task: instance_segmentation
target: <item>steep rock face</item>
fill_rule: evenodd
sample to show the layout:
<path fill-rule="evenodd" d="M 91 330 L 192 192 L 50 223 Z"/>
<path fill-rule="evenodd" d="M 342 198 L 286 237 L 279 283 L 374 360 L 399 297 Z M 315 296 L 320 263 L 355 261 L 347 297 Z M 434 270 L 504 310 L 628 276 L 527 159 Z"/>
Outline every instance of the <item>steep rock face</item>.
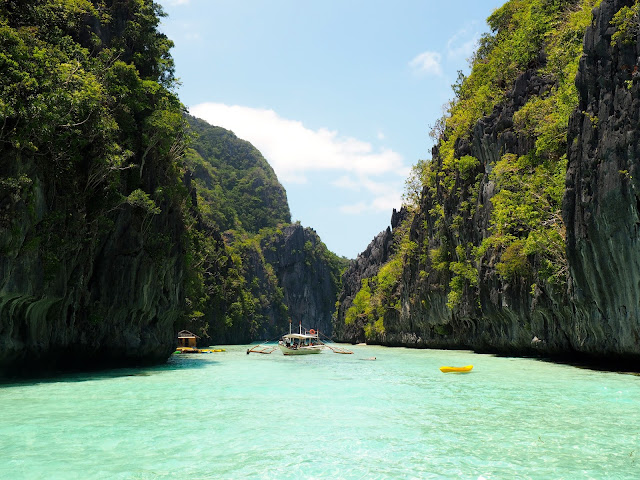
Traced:
<path fill-rule="evenodd" d="M 340 273 L 343 262 L 328 250 L 314 230 L 296 223 L 263 231 L 258 237 L 249 237 L 229 231 L 225 232 L 220 248 L 230 256 L 238 255 L 242 260 L 242 278 L 232 276 L 232 282 L 243 282 L 244 290 L 232 302 L 228 300 L 218 306 L 207 311 L 200 321 L 206 321 L 207 327 L 203 334 L 207 336 L 206 342 L 222 344 L 227 343 L 237 344 L 276 339 L 288 331 L 290 318 L 295 330 L 302 321 L 303 328 L 317 328 L 323 335 L 330 336 L 332 329 L 331 319 L 340 285 Z M 244 309 L 246 315 L 241 318 L 231 317 L 234 311 Z M 224 276 L 229 274 L 223 270 L 216 272 L 209 268 L 209 274 Z"/>
<path fill-rule="evenodd" d="M 575 323 L 572 341 L 574 348 L 594 354 L 623 355 L 640 355 L 640 145 L 640 106 L 638 66 L 640 62 L 640 46 L 637 35 L 627 44 L 621 42 L 615 47 L 611 45 L 611 36 L 615 31 L 610 22 L 621 7 L 633 5 L 633 1 L 605 0 L 597 11 L 592 27 L 586 33 L 577 84 L 580 94 L 580 106 L 571 119 L 569 134 L 570 161 L 568 166 L 567 183 L 563 214 L 567 228 L 567 250 L 571 271 L 570 293 Z"/>
<path fill-rule="evenodd" d="M 451 271 L 435 268 L 433 260 L 408 255 L 396 293 L 401 301 L 401 312 L 385 317 L 384 330 L 367 339 L 371 343 L 438 348 L 470 348 L 480 351 L 519 354 L 536 354 L 574 359 L 592 359 L 602 362 L 635 362 L 640 354 L 640 277 L 639 259 L 640 187 L 638 176 L 640 102 L 638 98 L 640 51 L 637 35 L 630 44 L 611 47 L 612 19 L 621 7 L 632 5 L 632 1 L 604 0 L 586 32 L 577 83 L 581 103 L 570 120 L 568 139 L 568 167 L 563 208 L 569 272 L 567 288 L 559 289 L 543 283 L 533 286 L 523 278 L 505 279 L 496 272 L 496 260 L 489 251 L 479 261 L 477 286 L 466 284 L 456 308 L 449 308 L 447 294 Z M 523 135 L 514 128 L 514 115 L 531 97 L 547 91 L 551 86 L 545 77 L 532 69 L 520 75 L 506 99 L 495 107 L 492 114 L 477 121 L 467 140 L 456 142 L 455 158 L 470 154 L 480 161 L 472 175 L 481 176 L 477 192 L 469 192 L 465 184 L 455 186 L 460 195 L 451 195 L 444 189 L 424 189 L 421 202 L 412 221 L 409 238 L 425 252 L 435 252 L 445 244 L 450 246 L 479 245 L 489 235 L 492 201 L 497 191 L 490 174 L 499 158 L 506 154 L 525 155 L 534 147 L 534 139 Z M 441 218 L 452 219 L 460 203 L 472 201 L 477 205 L 472 216 L 465 218 L 455 235 L 444 236 L 438 225 Z M 341 339 L 347 341 L 359 341 L 361 332 L 346 328 Z M 440 162 L 438 148 L 433 151 L 434 163 Z"/>
<path fill-rule="evenodd" d="M 4 2 L 0 7 L 3 30 L 5 67 L 1 78 L 2 128 L 0 147 L 0 374 L 18 375 L 23 371 L 147 363 L 165 360 L 175 347 L 174 322 L 183 308 L 184 232 L 181 209 L 183 191 L 174 157 L 179 154 L 181 125 L 179 101 L 162 85 L 171 81 L 170 41 L 156 31 L 158 7 L 151 2 L 40 2 Z"/>
<path fill-rule="evenodd" d="M 0 257 L 0 373 L 16 373 L 28 369 L 81 367 L 156 362 L 165 359 L 173 349 L 175 342 L 173 325 L 183 305 L 183 261 L 180 249 L 183 226 L 180 215 L 168 201 L 160 204 L 162 211 L 146 225 L 144 216 L 125 203 L 109 218 L 101 219 L 109 224 L 108 231 L 94 230 L 85 212 L 70 212 L 68 219 L 58 219 L 57 258 L 44 257 L 36 241 L 42 229 L 42 222 L 51 221 L 46 199 L 52 197 L 46 186 L 37 182 L 31 193 L 32 204 L 19 203 L 13 206 L 11 217 L 20 220 L 10 225 L 4 224 L 0 234 L 6 250 Z M 150 169 L 148 178 L 153 178 L 154 172 Z"/>
<path fill-rule="evenodd" d="M 284 332 L 287 321 L 287 307 L 284 301 L 284 293 L 273 270 L 266 262 L 262 251 L 259 246 L 253 245 L 242 252 L 243 277 L 247 290 L 253 297 L 254 301 L 250 303 L 243 292 L 233 298 L 233 303 L 228 302 L 209 312 L 206 318 L 209 324 L 208 337 L 203 345 L 216 344 L 242 344 L 273 339 Z M 246 318 L 226 323 L 225 318 L 238 306 L 238 302 L 247 304 Z M 225 241 L 220 243 L 220 248 L 229 254 L 228 245 L 224 242 L 232 243 L 232 233 L 228 232 L 224 235 Z M 234 280 L 227 272 L 221 270 L 220 274 Z"/>
<path fill-rule="evenodd" d="M 362 280 L 376 275 L 382 265 L 388 261 L 394 251 L 393 232 L 405 219 L 408 213 L 404 208 L 398 212 L 394 208 L 391 219 L 391 226 L 377 235 L 367 247 L 356 259 L 351 261 L 349 266 L 342 276 L 342 286 L 338 296 L 336 316 L 333 323 L 333 333 L 338 340 L 349 342 L 364 342 L 362 330 L 360 325 L 345 325 L 344 320 L 347 311 L 352 305 L 355 296 L 361 288 Z"/>
<path fill-rule="evenodd" d="M 321 241 L 315 231 L 297 224 L 293 224 L 283 228 L 281 235 L 266 239 L 262 245 L 265 261 L 273 267 L 284 296 L 284 302 L 288 308 L 288 314 L 295 328 L 301 320 L 304 327 L 316 329 L 327 336 L 331 335 L 332 329 L 331 319 L 335 308 L 335 302 L 339 289 L 339 270 L 322 255 Z M 273 332 L 277 335 L 283 332 Z"/>

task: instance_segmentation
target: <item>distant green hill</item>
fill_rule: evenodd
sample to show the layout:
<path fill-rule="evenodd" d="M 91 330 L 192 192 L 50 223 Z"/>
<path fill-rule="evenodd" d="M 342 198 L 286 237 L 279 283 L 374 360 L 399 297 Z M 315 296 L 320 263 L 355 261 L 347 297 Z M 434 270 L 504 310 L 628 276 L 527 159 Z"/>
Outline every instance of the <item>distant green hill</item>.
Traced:
<path fill-rule="evenodd" d="M 191 309 L 188 321 L 182 326 L 201 335 L 204 342 L 223 343 L 243 343 L 275 337 L 287 330 L 289 318 L 330 335 L 332 314 L 341 282 L 341 274 L 348 262 L 329 251 L 313 230 L 291 222 L 285 189 L 279 182 L 273 169 L 255 147 L 224 128 L 213 126 L 202 120 L 186 116 L 193 137 L 184 158 L 186 168 L 191 171 L 189 186 L 192 192 L 192 212 L 195 228 L 191 230 L 189 291 L 187 303 Z"/>
<path fill-rule="evenodd" d="M 223 231 L 231 229 L 256 233 L 263 228 L 276 226 L 280 223 L 290 223 L 291 217 L 285 190 L 278 180 L 272 168 L 257 149 L 247 141 L 240 139 L 232 132 L 220 127 L 212 126 L 203 120 L 188 115 L 187 120 L 192 130 L 196 135 L 185 157 L 186 166 L 192 170 L 196 182 L 199 204 L 205 220 Z"/>

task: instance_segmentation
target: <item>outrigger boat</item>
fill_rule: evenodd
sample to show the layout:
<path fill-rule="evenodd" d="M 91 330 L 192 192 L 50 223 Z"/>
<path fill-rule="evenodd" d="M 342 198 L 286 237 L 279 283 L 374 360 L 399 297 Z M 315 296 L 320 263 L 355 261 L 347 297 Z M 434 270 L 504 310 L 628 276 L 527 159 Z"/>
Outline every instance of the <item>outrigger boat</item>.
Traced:
<path fill-rule="evenodd" d="M 276 346 L 268 345 L 269 346 L 257 345 L 247 350 L 247 354 L 252 353 L 269 354 L 276 350 L 277 348 Z"/>
<path fill-rule="evenodd" d="M 290 333 L 283 336 L 279 343 L 280 349 L 284 355 L 297 355 L 316 354 L 320 353 L 325 349 L 325 345 L 319 340 L 318 333 L 312 329 L 308 332 L 302 333 Z"/>
<path fill-rule="evenodd" d="M 327 349 L 335 353 L 348 354 L 352 354 L 353 352 L 344 348 L 331 346 L 326 344 L 319 339 L 320 332 L 313 329 L 303 331 L 302 326 L 300 321 L 299 333 L 292 333 L 291 324 L 290 320 L 289 334 L 283 335 L 281 339 L 278 343 L 278 346 L 284 355 L 298 355 L 317 354 Z M 277 347 L 270 345 L 257 345 L 248 349 L 246 354 L 253 353 L 269 354 L 276 350 Z"/>

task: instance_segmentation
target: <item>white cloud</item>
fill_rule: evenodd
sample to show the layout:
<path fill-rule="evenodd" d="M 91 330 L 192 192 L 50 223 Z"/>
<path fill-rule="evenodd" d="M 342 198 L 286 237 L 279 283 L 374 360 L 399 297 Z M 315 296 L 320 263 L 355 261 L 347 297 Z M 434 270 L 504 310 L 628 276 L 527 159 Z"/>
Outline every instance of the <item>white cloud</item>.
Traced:
<path fill-rule="evenodd" d="M 371 206 L 371 211 L 382 212 L 391 212 L 394 208 L 399 209 L 401 205 L 402 201 L 402 196 L 400 192 L 391 192 L 385 195 L 379 196 L 373 199 Z"/>
<path fill-rule="evenodd" d="M 227 105 L 218 103 L 204 103 L 190 108 L 190 113 L 212 124 L 231 130 L 239 137 L 249 141 L 262 153 L 272 166 L 281 181 L 303 183 L 307 181 L 307 175 L 315 171 L 333 171 L 353 174 L 362 178 L 406 171 L 401 155 L 389 149 L 375 150 L 371 144 L 354 138 L 341 136 L 337 132 L 324 128 L 312 130 L 304 126 L 302 122 L 283 118 L 272 110 Z"/>
<path fill-rule="evenodd" d="M 347 205 L 343 205 L 339 207 L 340 212 L 345 214 L 356 215 L 367 212 L 378 213 L 388 213 L 394 209 L 399 209 L 401 205 L 401 194 L 395 194 L 385 195 L 372 198 L 369 202 L 361 201 L 355 204 Z"/>
<path fill-rule="evenodd" d="M 378 182 L 364 176 L 355 179 L 346 175 L 333 182 L 333 185 L 358 192 L 363 190 L 368 192 L 369 202 L 362 201 L 352 205 L 344 205 L 339 208 L 341 212 L 349 214 L 359 214 L 366 211 L 375 212 L 389 212 L 394 208 L 399 208 L 401 204 L 402 193 L 398 189 L 398 182 Z"/>
<path fill-rule="evenodd" d="M 333 185 L 340 188 L 356 191 L 361 191 L 362 184 L 356 181 L 350 177 L 345 175 L 332 182 L 332 186 Z"/>
<path fill-rule="evenodd" d="M 353 215 L 357 215 L 363 213 L 368 210 L 369 210 L 369 206 L 364 202 L 360 202 L 352 205 L 344 205 L 339 208 L 340 212 L 346 214 Z"/>
<path fill-rule="evenodd" d="M 202 40 L 202 36 L 199 32 L 195 31 L 196 32 L 192 31 L 184 34 L 186 40 L 191 41 L 198 41 Z"/>
<path fill-rule="evenodd" d="M 409 62 L 409 66 L 421 73 L 430 74 L 439 76 L 442 75 L 441 56 L 439 53 L 431 51 L 425 51 L 414 58 Z"/>
<path fill-rule="evenodd" d="M 170 5 L 185 5 L 189 3 L 191 1 L 189 0 L 164 0 Z"/>
<path fill-rule="evenodd" d="M 451 59 L 466 59 L 471 57 L 475 50 L 479 39 L 479 34 L 477 30 L 477 22 L 471 24 L 455 33 L 447 42 L 447 57 Z"/>

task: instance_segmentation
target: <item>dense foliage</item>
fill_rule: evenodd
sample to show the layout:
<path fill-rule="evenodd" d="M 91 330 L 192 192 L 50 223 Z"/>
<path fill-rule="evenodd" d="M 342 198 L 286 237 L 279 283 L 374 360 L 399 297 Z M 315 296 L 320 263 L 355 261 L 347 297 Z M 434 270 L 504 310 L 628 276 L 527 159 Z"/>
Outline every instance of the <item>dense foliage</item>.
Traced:
<path fill-rule="evenodd" d="M 579 103 L 574 81 L 582 51 L 582 37 L 591 20 L 591 10 L 601 2 L 594 0 L 568 1 L 534 0 L 512 0 L 494 12 L 487 20 L 493 32 L 483 37 L 473 61 L 471 74 L 454 87 L 458 97 L 450 104 L 447 114 L 440 122 L 443 128 L 438 137 L 439 162 L 431 165 L 425 173 L 424 181 L 434 197 L 456 196 L 462 199 L 457 210 L 447 212 L 442 222 L 442 237 L 449 239 L 458 237 L 464 218 L 471 218 L 482 205 L 478 200 L 478 186 L 484 175 L 476 159 L 467 156 L 455 157 L 455 144 L 469 137 L 473 123 L 491 112 L 513 86 L 517 76 L 530 69 L 544 78 L 549 86 L 530 98 L 514 115 L 514 131 L 520 138 L 532 138 L 535 146 L 524 155 L 504 154 L 490 170 L 490 178 L 499 190 L 491 200 L 490 235 L 478 245 L 450 247 L 451 265 L 450 306 L 456 305 L 464 287 L 473 287 L 477 282 L 468 267 L 463 279 L 458 271 L 461 263 L 474 268 L 497 257 L 496 270 L 507 282 L 519 277 L 528 278 L 533 284 L 540 281 L 563 286 L 567 274 L 561 206 L 566 168 L 566 136 L 569 117 Z M 474 183 L 467 182 L 471 173 L 476 174 Z"/>
<path fill-rule="evenodd" d="M 409 246 L 400 249 L 375 277 L 364 280 L 344 318 L 346 324 L 366 318 L 365 335 L 382 331 L 400 308 L 401 285 L 395 286 L 395 295 L 387 296 L 390 274 L 397 285 L 404 271 L 418 272 L 416 282 L 428 282 L 427 291 L 439 290 L 447 295 L 449 311 L 456 311 L 464 300 L 466 314 L 479 314 L 478 291 L 482 275 L 497 275 L 504 284 L 527 284 L 534 295 L 544 286 L 550 291 L 563 291 L 568 273 L 565 246 L 565 231 L 561 211 L 567 160 L 567 136 L 569 117 L 578 105 L 578 94 L 574 82 L 581 54 L 584 31 L 591 21 L 591 11 L 601 0 L 510 0 L 493 12 L 488 21 L 491 31 L 480 39 L 477 51 L 471 59 L 471 73 L 466 77 L 461 71 L 453 89 L 455 98 L 446 105 L 444 116 L 436 122 L 431 134 L 436 141 L 433 160 L 417 162 L 407 183 L 405 201 L 412 214 L 412 228 L 399 229 L 394 233 L 397 243 Z M 515 115 L 499 128 L 509 129 L 515 145 L 530 145 L 518 154 L 502 151 L 495 160 L 479 159 L 469 154 L 476 123 L 484 117 L 501 115 L 504 102 L 518 101 L 525 97 L 525 104 L 514 105 Z M 536 77 L 539 87 L 524 97 L 516 91 L 517 80 L 525 74 Z M 631 19 L 638 11 L 630 9 L 617 16 L 618 22 L 634 29 Z M 491 188 L 490 205 L 483 202 L 487 188 Z"/>
<path fill-rule="evenodd" d="M 290 214 L 285 191 L 272 169 L 260 153 L 249 142 L 239 139 L 230 131 L 210 125 L 204 121 L 188 116 L 192 140 L 185 155 L 185 164 L 192 174 L 195 197 L 191 228 L 193 245 L 189 250 L 190 266 L 188 304 L 191 310 L 190 319 L 184 326 L 206 338 L 221 342 L 248 342 L 258 339 L 271 338 L 286 330 L 290 314 L 281 280 L 277 276 L 278 258 L 287 254 L 309 270 L 320 265 L 327 269 L 334 292 L 338 291 L 346 261 L 329 251 L 312 229 L 304 229 L 307 240 L 299 251 L 287 251 L 285 231 L 290 223 Z M 328 298 L 329 305 L 333 304 L 335 298 Z"/>
<path fill-rule="evenodd" d="M 232 132 L 219 127 L 214 127 L 199 119 L 189 116 L 188 121 L 191 129 L 195 134 L 185 159 L 186 164 L 193 173 L 198 187 L 199 202 L 205 219 L 222 231 L 231 229 L 257 233 L 261 228 L 274 227 L 280 223 L 289 223 L 291 219 L 285 191 L 271 167 L 256 148 L 248 142 L 237 138 Z"/>
<path fill-rule="evenodd" d="M 149 0 L 73 0 L 22 1 L 6 0 L 0 3 L 0 124 L 0 200 L 3 205 L 2 228 L 13 228 L 14 235 L 2 235 L 0 251 L 17 255 L 21 246 L 16 243 L 17 233 L 26 225 L 15 217 L 25 204 L 37 226 L 30 234 L 29 248 L 35 248 L 42 257 L 45 269 L 52 275 L 82 244 L 96 242 L 112 228 L 115 214 L 128 206 L 145 234 L 153 217 L 159 213 L 159 205 L 178 207 L 185 192 L 181 186 L 179 158 L 184 147 L 182 106 L 171 90 L 173 83 L 173 64 L 168 52 L 173 43 L 156 29 L 163 11 L 160 6 Z M 154 236 L 146 245 L 158 252 L 162 250 L 161 238 Z M 47 206 L 36 205 L 36 190 L 44 191 Z"/>

